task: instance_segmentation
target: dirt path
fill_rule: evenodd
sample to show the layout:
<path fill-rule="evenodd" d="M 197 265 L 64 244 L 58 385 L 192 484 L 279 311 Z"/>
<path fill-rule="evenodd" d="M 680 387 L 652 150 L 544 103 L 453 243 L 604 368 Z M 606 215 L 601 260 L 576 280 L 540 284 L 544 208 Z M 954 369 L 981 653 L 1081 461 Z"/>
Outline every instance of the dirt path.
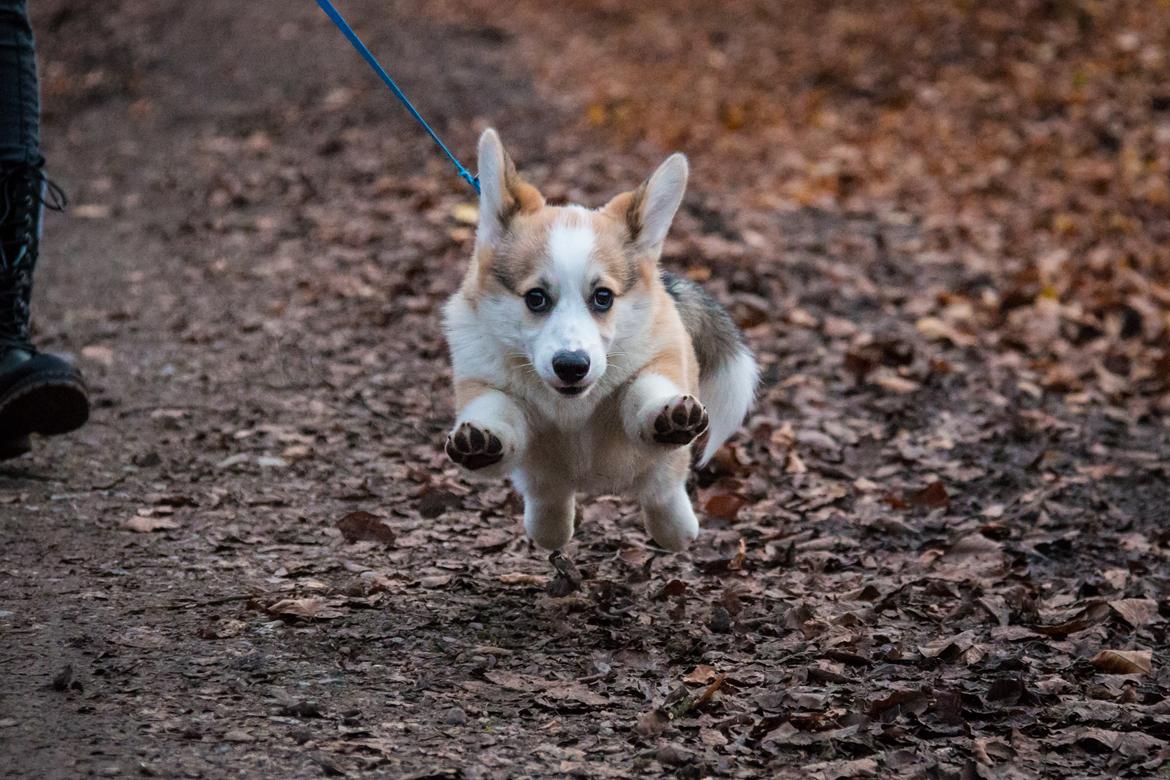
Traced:
<path fill-rule="evenodd" d="M 653 550 L 626 502 L 591 498 L 570 554 L 588 577 L 578 594 L 548 595 L 549 563 L 522 538 L 515 498 L 503 485 L 473 489 L 446 463 L 439 445 L 450 418 L 449 378 L 437 317 L 470 249 L 466 194 L 310 2 L 108 2 L 35 2 L 46 84 L 46 149 L 75 206 L 67 218 L 52 218 L 35 309 L 44 346 L 78 353 L 96 392 L 94 422 L 76 437 L 40 443 L 34 456 L 0 466 L 0 772 L 11 776 L 320 777 L 374 771 L 392 777 L 915 776 L 1153 775 L 1162 764 L 1170 731 L 1165 667 L 1168 517 L 1166 428 L 1149 393 L 1113 405 L 1081 387 L 1054 391 L 1015 336 L 947 331 L 935 308 L 1007 288 L 1002 278 L 938 250 L 922 221 L 899 210 L 739 207 L 733 183 L 694 184 L 666 261 L 708 282 L 747 326 L 769 385 L 747 434 L 695 486 L 709 517 L 693 554 L 675 557 Z M 588 95 L 558 90 L 563 65 L 549 68 L 565 17 L 605 40 L 629 20 L 603 2 L 522 32 L 539 5 L 493 27 L 439 6 L 422 18 L 405 3 L 348 2 L 346 12 L 460 151 L 490 121 L 549 196 L 597 201 L 635 183 L 666 149 L 595 129 Z M 347 543 L 337 524 L 352 512 L 372 512 L 386 539 Z M 745 154 L 689 141 L 700 172 Z"/>

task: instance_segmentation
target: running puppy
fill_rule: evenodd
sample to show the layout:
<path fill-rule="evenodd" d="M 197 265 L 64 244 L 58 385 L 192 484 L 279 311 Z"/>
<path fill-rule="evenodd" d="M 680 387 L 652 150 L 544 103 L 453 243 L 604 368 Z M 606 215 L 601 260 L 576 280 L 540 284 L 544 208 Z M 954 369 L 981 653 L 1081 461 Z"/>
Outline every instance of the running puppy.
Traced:
<path fill-rule="evenodd" d="M 521 179 L 495 131 L 488 129 L 479 140 L 480 205 L 475 251 L 461 287 L 445 306 L 445 328 L 453 363 L 457 417 L 445 447 L 451 460 L 475 474 L 510 477 L 525 500 L 525 531 L 539 545 L 556 551 L 573 536 L 576 491 L 631 491 L 641 502 L 647 532 L 665 549 L 683 551 L 698 534 L 698 523 L 685 488 L 692 442 L 705 433 L 704 464 L 741 424 L 753 400 L 758 377 L 756 362 L 726 312 L 697 285 L 658 269 L 664 239 L 683 196 L 689 167 L 683 154 L 673 154 L 636 190 L 620 194 L 599 210 L 547 206 L 538 190 Z"/>

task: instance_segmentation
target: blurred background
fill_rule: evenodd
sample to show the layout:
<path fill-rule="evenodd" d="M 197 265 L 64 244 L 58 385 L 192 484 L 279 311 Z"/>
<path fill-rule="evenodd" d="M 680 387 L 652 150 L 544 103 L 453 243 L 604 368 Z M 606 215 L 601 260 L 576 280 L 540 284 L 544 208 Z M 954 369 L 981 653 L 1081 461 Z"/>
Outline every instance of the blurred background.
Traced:
<path fill-rule="evenodd" d="M 1008 1 L 995 3 L 949 2 L 850 3 L 781 2 L 671 3 L 634 8 L 618 2 L 518 3 L 501 10 L 493 3 L 350 3 L 342 8 L 464 159 L 473 157 L 475 136 L 485 125 L 499 126 L 514 156 L 550 196 L 594 203 L 637 182 L 663 154 L 678 148 L 690 154 L 696 172 L 686 214 L 698 220 L 699 236 L 683 236 L 674 253 L 698 266 L 724 255 L 750 256 L 757 265 L 778 262 L 786 212 L 837 213 L 915 227 L 914 261 L 963 269 L 964 282 L 936 312 L 946 327 L 1024 348 L 1043 385 L 1079 390 L 1087 384 L 1111 397 L 1164 389 L 1170 364 L 1161 348 L 1167 322 L 1170 95 L 1166 86 L 1170 9 L 1164 2 Z M 48 122 L 58 128 L 56 167 L 89 206 L 79 216 L 146 219 L 164 203 L 150 189 L 170 191 L 186 210 L 184 229 L 227 235 L 220 254 L 232 246 L 279 255 L 290 231 L 328 255 L 341 245 L 395 261 L 405 193 L 427 220 L 446 221 L 461 191 L 419 132 L 312 5 L 208 4 L 188 9 L 131 1 L 92 11 L 74 3 L 38 3 Z M 65 143 L 87 145 L 83 167 L 73 165 Z M 852 266 L 847 246 L 836 256 L 843 268 Z M 125 156 L 133 172 L 117 172 L 118 155 Z M 466 251 L 465 230 L 451 250 Z"/>

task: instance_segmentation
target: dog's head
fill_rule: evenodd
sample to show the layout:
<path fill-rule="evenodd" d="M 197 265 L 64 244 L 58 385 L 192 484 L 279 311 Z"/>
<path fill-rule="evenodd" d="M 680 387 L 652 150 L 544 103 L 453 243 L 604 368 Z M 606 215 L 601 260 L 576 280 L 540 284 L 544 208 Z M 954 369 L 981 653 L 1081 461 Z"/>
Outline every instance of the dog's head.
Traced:
<path fill-rule="evenodd" d="M 479 181 L 481 189 L 475 256 L 463 291 L 474 303 L 482 322 L 506 345 L 516 359 L 564 397 L 585 396 L 607 369 L 609 357 L 622 347 L 622 337 L 646 325 L 652 291 L 659 283 L 657 265 L 663 242 L 684 194 L 688 168 L 684 155 L 672 154 L 638 189 L 623 193 L 596 211 L 577 206 L 549 207 L 538 190 L 519 177 L 496 132 L 488 129 L 479 141 Z"/>

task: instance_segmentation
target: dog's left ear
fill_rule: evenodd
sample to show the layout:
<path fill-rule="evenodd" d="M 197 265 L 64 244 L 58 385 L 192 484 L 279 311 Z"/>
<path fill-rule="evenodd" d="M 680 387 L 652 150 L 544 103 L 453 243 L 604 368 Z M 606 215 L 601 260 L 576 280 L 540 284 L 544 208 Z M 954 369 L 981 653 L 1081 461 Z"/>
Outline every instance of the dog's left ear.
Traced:
<path fill-rule="evenodd" d="M 513 162 L 505 150 L 496 131 L 489 128 L 480 137 L 478 151 L 478 177 L 480 188 L 479 215 L 477 235 L 477 241 L 481 246 L 495 247 L 509 228 L 511 221 L 517 214 L 537 211 L 546 203 L 539 191 L 520 177 Z"/>
<path fill-rule="evenodd" d="M 649 178 L 635 190 L 617 195 L 602 210 L 625 224 L 629 240 L 640 251 L 647 252 L 657 258 L 670 226 L 683 198 L 688 176 L 688 165 L 685 155 L 676 152 L 666 159 Z"/>

